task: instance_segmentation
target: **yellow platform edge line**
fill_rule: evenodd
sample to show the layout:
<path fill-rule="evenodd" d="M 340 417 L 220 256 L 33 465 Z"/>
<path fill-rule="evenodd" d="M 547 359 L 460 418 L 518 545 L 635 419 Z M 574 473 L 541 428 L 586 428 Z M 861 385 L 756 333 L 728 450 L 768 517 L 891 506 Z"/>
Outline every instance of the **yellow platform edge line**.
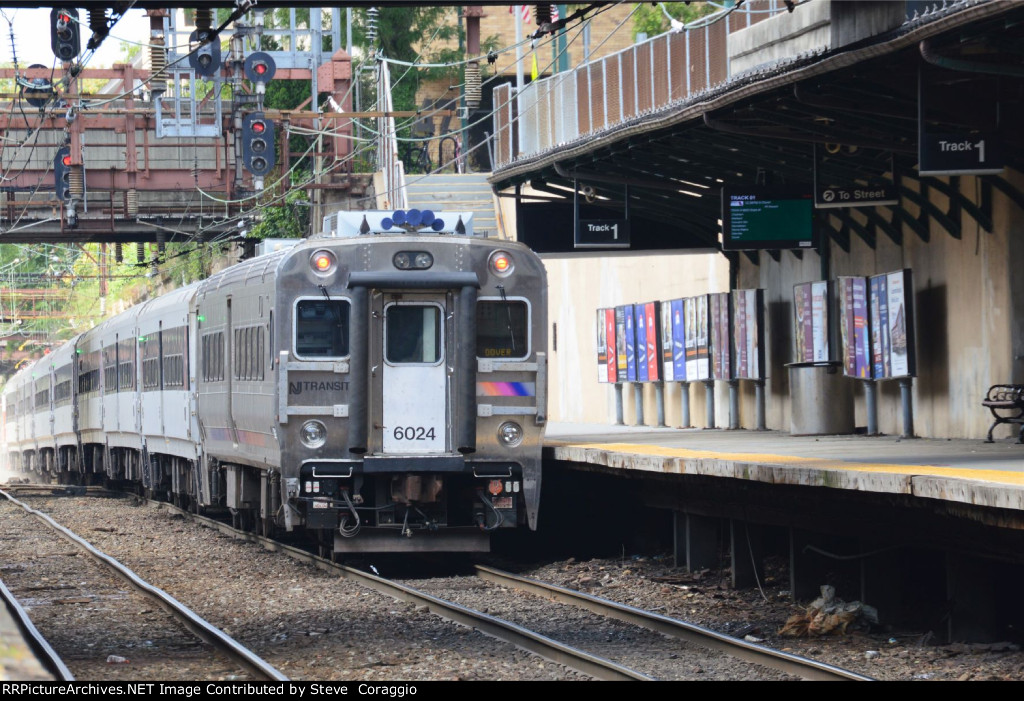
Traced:
<path fill-rule="evenodd" d="M 783 455 L 751 453 L 731 453 L 626 443 L 574 443 L 566 441 L 552 441 L 545 443 L 546 447 L 607 451 L 619 453 L 669 458 L 716 460 L 765 465 L 792 466 L 820 469 L 893 474 L 909 476 L 931 476 L 1019 485 L 1024 486 L 1024 473 L 1004 470 L 959 468 L 920 464 L 901 464 L 869 463 Z"/>

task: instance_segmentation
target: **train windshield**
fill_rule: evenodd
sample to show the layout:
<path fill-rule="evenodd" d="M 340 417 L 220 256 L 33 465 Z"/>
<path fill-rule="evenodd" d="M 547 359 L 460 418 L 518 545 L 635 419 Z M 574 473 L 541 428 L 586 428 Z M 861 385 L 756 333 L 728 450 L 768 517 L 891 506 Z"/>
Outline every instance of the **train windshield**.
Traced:
<path fill-rule="evenodd" d="M 295 321 L 295 354 L 300 357 L 343 357 L 349 355 L 349 302 L 344 300 L 308 299 L 299 301 L 296 306 Z"/>
<path fill-rule="evenodd" d="M 476 356 L 482 358 L 525 358 L 529 352 L 528 335 L 528 309 L 525 301 L 509 300 L 498 300 L 490 301 L 480 300 L 476 308 L 477 342 Z"/>
<path fill-rule="evenodd" d="M 441 335 L 441 309 L 434 305 L 409 305 L 403 304 L 389 306 L 386 312 L 386 360 L 393 364 L 434 364 L 440 361 L 442 356 Z"/>

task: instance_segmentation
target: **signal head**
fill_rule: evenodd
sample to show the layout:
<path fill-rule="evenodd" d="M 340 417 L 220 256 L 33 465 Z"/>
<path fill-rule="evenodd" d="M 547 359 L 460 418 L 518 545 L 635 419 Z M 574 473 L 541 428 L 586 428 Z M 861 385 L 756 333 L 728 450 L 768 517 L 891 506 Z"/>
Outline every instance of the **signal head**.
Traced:
<path fill-rule="evenodd" d="M 78 20 L 78 10 L 72 10 L 64 8 L 54 8 L 50 14 L 51 40 L 51 49 L 55 56 L 63 62 L 70 62 L 80 53 L 80 40 Z"/>
<path fill-rule="evenodd" d="M 275 137 L 274 122 L 265 118 L 262 112 L 247 114 L 243 119 L 242 139 L 243 151 L 243 166 L 256 176 L 264 176 L 275 166 Z"/>
<path fill-rule="evenodd" d="M 65 146 L 58 149 L 53 161 L 55 184 L 55 192 L 57 199 L 64 201 L 71 199 L 70 182 L 70 175 L 72 160 L 69 147 Z"/>
<path fill-rule="evenodd" d="M 201 30 L 197 29 L 192 32 L 189 37 L 190 46 L 198 46 L 191 51 L 188 57 L 190 67 L 200 76 L 213 77 L 221 67 L 221 49 L 220 44 L 216 36 L 211 37 L 209 31 L 205 29 Z"/>
<path fill-rule="evenodd" d="M 259 87 L 259 83 L 265 84 L 273 79 L 276 69 L 276 64 L 273 58 L 267 52 L 254 52 L 246 58 L 243 65 L 245 77 Z"/>

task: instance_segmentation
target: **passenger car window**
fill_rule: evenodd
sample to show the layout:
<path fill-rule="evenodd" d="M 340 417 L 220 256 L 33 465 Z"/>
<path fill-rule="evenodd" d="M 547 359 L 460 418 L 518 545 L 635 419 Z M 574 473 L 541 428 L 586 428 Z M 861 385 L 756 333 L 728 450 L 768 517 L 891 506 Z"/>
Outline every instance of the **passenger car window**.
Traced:
<path fill-rule="evenodd" d="M 525 358 L 529 351 L 528 322 L 528 307 L 525 301 L 503 301 L 499 300 L 491 301 L 478 301 L 476 310 L 477 342 L 476 355 L 480 358 Z"/>
<path fill-rule="evenodd" d="M 301 300 L 296 304 L 295 319 L 295 354 L 300 357 L 343 357 L 349 355 L 349 322 L 350 306 L 347 300 L 335 300 L 318 299 L 314 300 Z"/>
<path fill-rule="evenodd" d="M 392 305 L 386 309 L 386 360 L 392 364 L 409 363 L 437 363 L 442 358 L 441 317 L 441 309 L 433 305 Z"/>

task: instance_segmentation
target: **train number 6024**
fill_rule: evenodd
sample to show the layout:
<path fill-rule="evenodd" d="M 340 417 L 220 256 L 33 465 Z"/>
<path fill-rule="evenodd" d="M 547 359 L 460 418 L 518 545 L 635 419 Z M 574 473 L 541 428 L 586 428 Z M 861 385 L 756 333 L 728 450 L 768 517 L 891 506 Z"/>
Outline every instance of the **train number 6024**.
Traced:
<path fill-rule="evenodd" d="M 395 440 L 435 440 L 435 429 L 422 427 L 399 427 L 394 428 L 393 432 Z"/>

